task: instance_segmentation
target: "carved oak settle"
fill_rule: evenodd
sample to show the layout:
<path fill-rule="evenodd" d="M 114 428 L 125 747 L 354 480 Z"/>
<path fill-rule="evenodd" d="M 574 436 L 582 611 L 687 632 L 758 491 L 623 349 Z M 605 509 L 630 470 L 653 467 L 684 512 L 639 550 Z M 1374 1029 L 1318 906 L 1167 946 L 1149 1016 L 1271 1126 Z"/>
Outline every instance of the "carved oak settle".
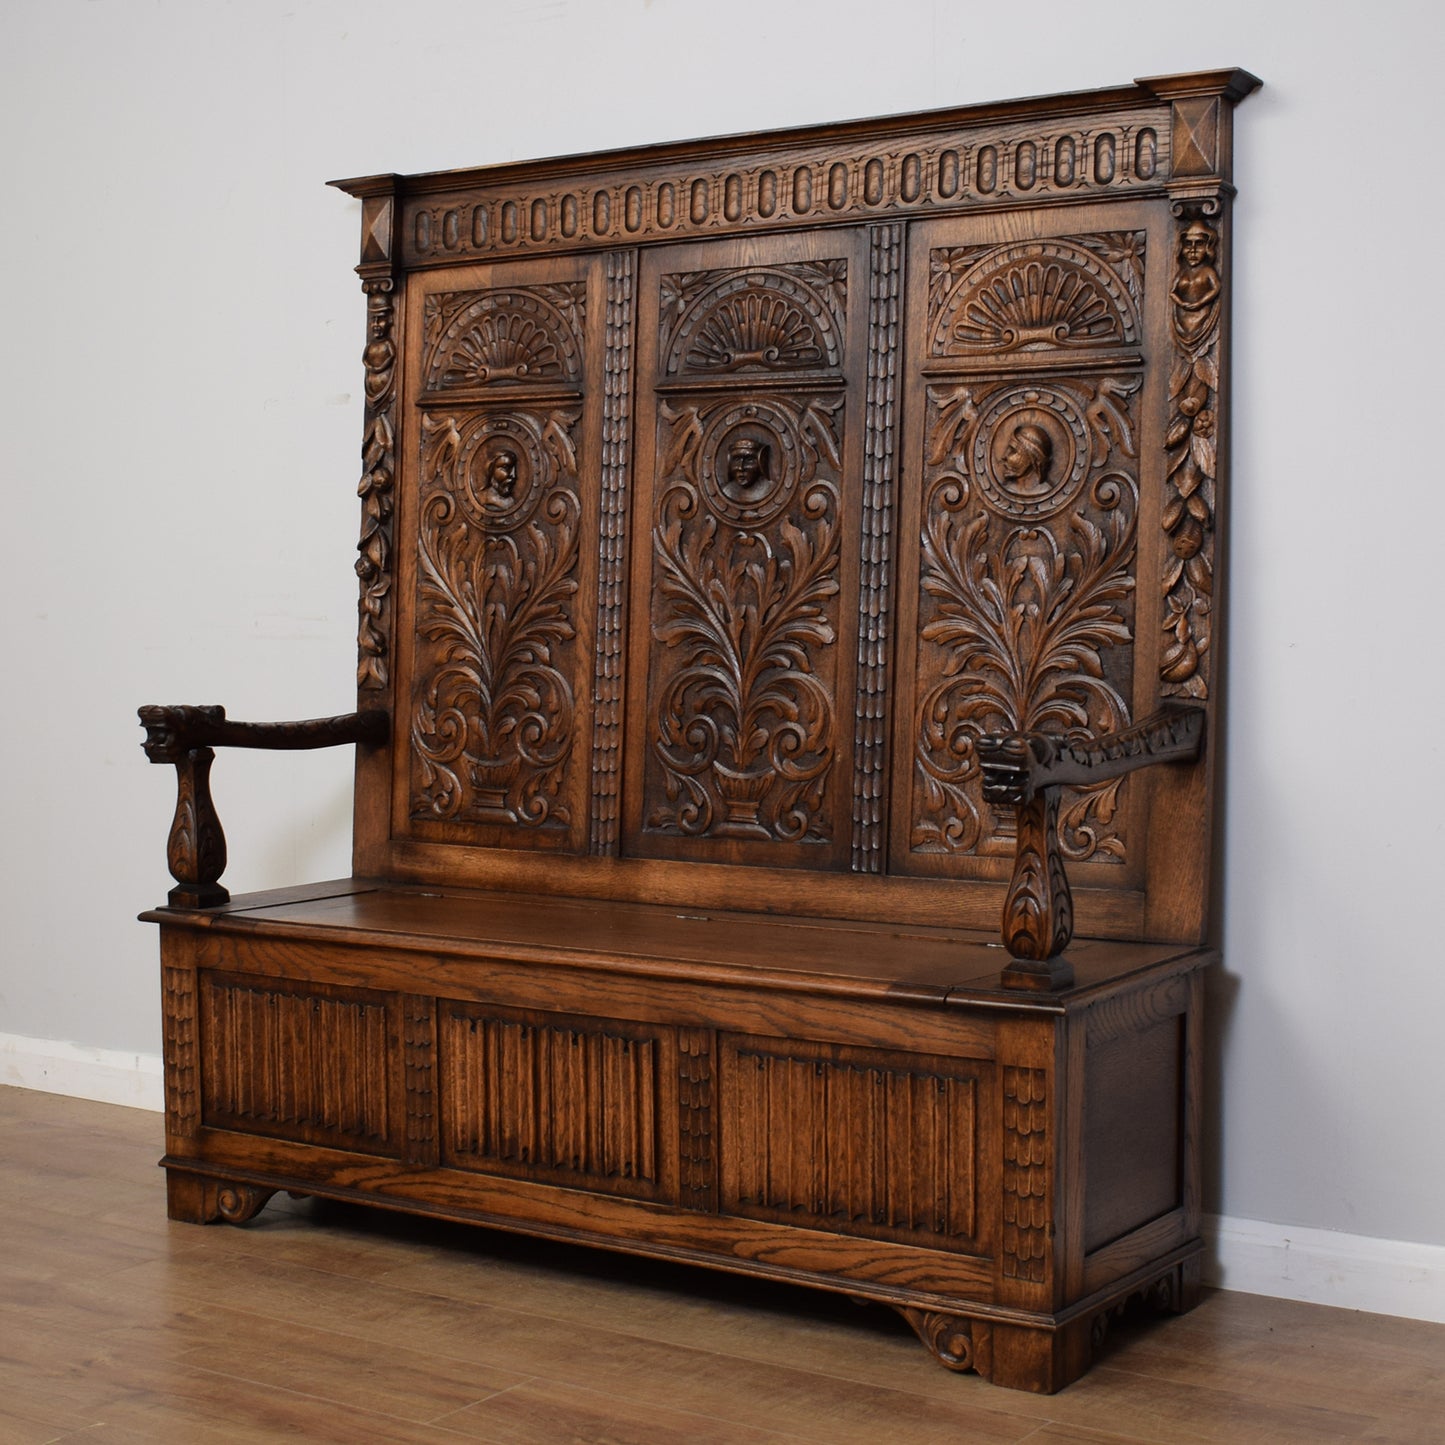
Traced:
<path fill-rule="evenodd" d="M 248 1219 L 276 1189 L 357 1200 L 835 1289 L 900 1309 L 938 1360 L 1012 1386 L 1053 1391 L 1085 1370 L 1108 1318 L 1133 1296 L 1187 1309 L 1199 1283 L 1200 982 L 1212 936 L 1232 108 L 1258 81 L 1226 70 L 1071 96 L 470 171 L 337 182 L 360 201 L 367 318 L 357 713 L 298 725 L 236 724 L 218 707 L 143 708 L 149 757 L 179 769 L 169 905 L 144 915 L 162 928 L 169 1210 L 178 1220 Z M 356 744 L 354 877 L 231 900 L 208 778 L 215 746 L 307 747 Z"/>

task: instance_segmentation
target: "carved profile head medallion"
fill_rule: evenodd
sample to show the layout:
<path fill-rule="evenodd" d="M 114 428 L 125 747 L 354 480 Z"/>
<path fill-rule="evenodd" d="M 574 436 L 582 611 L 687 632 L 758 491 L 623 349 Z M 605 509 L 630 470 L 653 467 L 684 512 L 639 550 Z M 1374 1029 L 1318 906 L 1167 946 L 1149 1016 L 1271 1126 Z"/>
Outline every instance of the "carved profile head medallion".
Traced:
<path fill-rule="evenodd" d="M 980 416 L 974 433 L 970 469 L 986 502 L 996 511 L 1012 519 L 1031 521 L 1049 516 L 1071 503 L 1082 485 L 1090 462 L 1086 424 L 1072 398 L 1062 391 L 1046 386 L 1008 388 L 996 395 Z"/>

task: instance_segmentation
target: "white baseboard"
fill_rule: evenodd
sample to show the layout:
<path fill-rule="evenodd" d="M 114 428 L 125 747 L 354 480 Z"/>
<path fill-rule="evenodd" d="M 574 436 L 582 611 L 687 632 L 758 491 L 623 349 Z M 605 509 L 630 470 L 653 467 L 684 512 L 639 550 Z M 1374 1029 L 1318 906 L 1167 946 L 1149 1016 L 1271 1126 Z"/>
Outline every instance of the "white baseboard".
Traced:
<path fill-rule="evenodd" d="M 162 1058 L 158 1055 L 95 1048 L 64 1042 L 0 1033 L 0 1084 L 156 1111 L 164 1108 Z"/>
<path fill-rule="evenodd" d="M 1222 1216 L 1205 1216 L 1202 1231 L 1207 1245 L 1204 1282 L 1227 1289 L 1349 1309 L 1445 1323 L 1445 1246 L 1399 1241 Z"/>
<path fill-rule="evenodd" d="M 1221 1288 L 1343 1308 L 1445 1323 L 1445 1246 L 1396 1241 L 1210 1214 L 1202 1222 L 1206 1246 L 1204 1282 Z M 163 1108 L 163 1062 L 158 1055 L 131 1053 L 0 1033 L 0 1084 L 158 1111 Z"/>

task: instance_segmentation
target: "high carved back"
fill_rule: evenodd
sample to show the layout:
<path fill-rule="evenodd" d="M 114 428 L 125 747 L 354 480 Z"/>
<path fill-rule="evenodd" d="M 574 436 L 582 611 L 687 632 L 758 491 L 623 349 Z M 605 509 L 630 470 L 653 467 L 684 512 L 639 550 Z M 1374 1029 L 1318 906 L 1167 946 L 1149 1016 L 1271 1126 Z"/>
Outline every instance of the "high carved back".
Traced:
<path fill-rule="evenodd" d="M 390 743 L 361 757 L 357 787 L 356 872 L 396 880 L 994 929 L 1013 877 L 1067 868 L 1081 934 L 1194 942 L 1208 935 L 1216 761 L 1232 106 L 1257 82 L 1232 70 L 1053 99 L 464 172 L 337 182 L 363 203 L 362 275 L 367 307 L 359 705 L 391 713 Z M 1139 752 L 1186 760 L 1126 773 Z"/>

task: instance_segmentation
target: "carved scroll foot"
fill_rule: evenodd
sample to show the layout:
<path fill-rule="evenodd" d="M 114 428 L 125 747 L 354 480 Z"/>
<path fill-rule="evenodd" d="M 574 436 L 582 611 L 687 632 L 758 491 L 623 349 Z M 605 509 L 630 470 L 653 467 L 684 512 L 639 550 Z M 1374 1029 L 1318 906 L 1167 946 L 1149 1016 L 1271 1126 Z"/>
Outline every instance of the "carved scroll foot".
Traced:
<path fill-rule="evenodd" d="M 168 1169 L 167 1174 L 167 1212 L 170 1219 L 182 1222 L 206 1224 L 221 1220 L 234 1224 L 243 1224 L 254 1218 L 277 1191 L 239 1183 L 233 1183 L 204 1178 Z"/>
<path fill-rule="evenodd" d="M 242 1184 L 221 1184 L 217 1196 L 217 1208 L 220 1218 L 231 1224 L 244 1224 L 254 1218 L 272 1197 L 276 1191 Z"/>
<path fill-rule="evenodd" d="M 960 1372 L 976 1370 L 976 1365 L 972 1322 L 967 1318 L 946 1313 L 903 1306 L 896 1306 L 934 1358 L 948 1369 Z"/>

